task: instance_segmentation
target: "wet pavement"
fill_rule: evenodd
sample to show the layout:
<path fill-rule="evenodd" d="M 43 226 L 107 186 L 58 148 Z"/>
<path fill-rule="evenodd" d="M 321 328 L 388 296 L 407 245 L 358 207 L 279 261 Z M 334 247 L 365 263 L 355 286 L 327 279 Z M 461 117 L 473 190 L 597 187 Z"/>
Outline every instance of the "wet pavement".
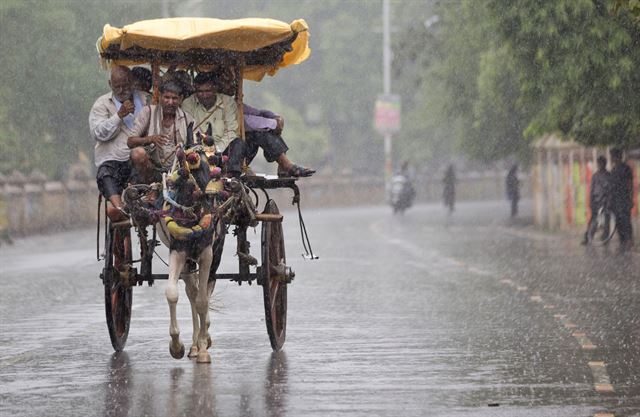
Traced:
<path fill-rule="evenodd" d="M 582 248 L 576 236 L 538 231 L 522 220 L 509 222 L 506 202 L 461 204 L 450 218 L 439 205 L 416 206 L 401 217 L 394 217 L 388 207 L 306 210 L 305 220 L 318 261 L 305 261 L 294 211 L 284 215 L 288 262 L 297 273 L 289 292 L 287 339 L 283 352 L 272 353 L 266 332 L 261 287 L 218 282 L 214 296 L 212 365 L 172 359 L 168 351 L 168 313 L 163 283 L 135 288 L 132 326 L 124 353 L 113 354 L 104 319 L 103 294 L 95 248 L 95 230 L 85 230 L 18 240 L 12 247 L 0 246 L 0 416 L 578 416 L 640 416 L 640 254 L 618 253 L 616 241 L 608 247 Z M 190 309 L 182 291 L 178 309 L 183 341 L 188 345 L 191 336 Z M 220 271 L 234 273 L 238 265 L 228 249 Z M 258 254 L 257 229 L 252 251 Z"/>

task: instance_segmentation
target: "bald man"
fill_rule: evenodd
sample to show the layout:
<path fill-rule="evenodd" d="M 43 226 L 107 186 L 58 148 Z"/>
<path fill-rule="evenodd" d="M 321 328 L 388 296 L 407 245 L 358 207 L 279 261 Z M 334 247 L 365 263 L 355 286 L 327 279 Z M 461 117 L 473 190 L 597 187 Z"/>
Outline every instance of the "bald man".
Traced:
<path fill-rule="evenodd" d="M 135 116 L 141 111 L 148 102 L 149 95 L 133 89 L 133 77 L 129 68 L 122 66 L 116 66 L 111 69 L 109 84 L 111 91 L 96 100 L 89 114 L 89 123 L 91 135 L 95 142 L 94 156 L 97 169 L 96 179 L 101 194 L 111 203 L 112 207 L 108 208 L 108 215 L 115 221 L 120 220 L 126 217 L 122 211 L 121 194 L 127 183 L 131 173 L 130 158 L 130 150 L 126 143 L 134 124 Z"/>

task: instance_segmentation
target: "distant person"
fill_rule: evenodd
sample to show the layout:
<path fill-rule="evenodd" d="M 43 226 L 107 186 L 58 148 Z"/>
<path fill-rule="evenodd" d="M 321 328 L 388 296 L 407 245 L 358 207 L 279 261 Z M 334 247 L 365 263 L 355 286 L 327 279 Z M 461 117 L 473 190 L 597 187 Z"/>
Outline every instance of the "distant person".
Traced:
<path fill-rule="evenodd" d="M 614 147 L 610 152 L 612 164 L 612 168 L 610 176 L 611 194 L 611 208 L 616 220 L 616 225 L 622 249 L 627 249 L 633 246 L 632 228 L 631 219 L 631 210 L 633 206 L 633 174 L 629 165 L 622 160 L 622 150 Z"/>
<path fill-rule="evenodd" d="M 510 200 L 511 204 L 511 218 L 517 217 L 518 212 L 518 204 L 520 197 L 520 183 L 518 177 L 518 164 L 513 164 L 509 170 L 506 179 L 506 192 L 508 200 Z"/>
<path fill-rule="evenodd" d="M 604 156 L 597 157 L 597 171 L 593 174 L 590 185 L 590 191 L 589 202 L 591 214 L 582 244 L 588 244 L 596 232 L 598 211 L 607 205 L 610 193 L 610 180 L 611 174 L 606 170 L 607 160 Z M 610 220 L 608 215 L 606 215 L 603 233 L 601 237 L 602 241 L 609 236 L 609 226 Z"/>
<path fill-rule="evenodd" d="M 130 158 L 130 150 L 127 144 L 127 139 L 134 124 L 134 117 L 140 113 L 147 103 L 148 95 L 143 92 L 134 90 L 131 70 L 123 66 L 115 66 L 111 69 L 109 83 L 111 91 L 98 98 L 92 106 L 89 116 L 90 133 L 95 142 L 95 164 L 97 168 L 96 178 L 99 191 L 112 205 L 106 209 L 109 216 L 114 221 L 125 219 L 126 215 L 122 211 L 121 193 L 126 186 L 131 175 Z"/>
<path fill-rule="evenodd" d="M 444 204 L 448 209 L 450 214 L 454 211 L 455 199 L 455 187 L 457 181 L 455 171 L 453 164 L 450 164 L 446 170 L 443 180 L 443 194 Z"/>
<path fill-rule="evenodd" d="M 394 214 L 398 213 L 402 214 L 407 209 L 412 206 L 415 196 L 415 190 L 411 181 L 412 176 L 410 173 L 409 161 L 404 161 L 401 165 L 400 169 L 392 178 L 390 188 L 390 201 Z"/>
<path fill-rule="evenodd" d="M 133 88 L 136 90 L 141 91 L 146 93 L 150 93 L 152 88 L 152 74 L 150 70 L 146 68 L 142 67 L 133 67 L 131 71 L 133 78 Z"/>

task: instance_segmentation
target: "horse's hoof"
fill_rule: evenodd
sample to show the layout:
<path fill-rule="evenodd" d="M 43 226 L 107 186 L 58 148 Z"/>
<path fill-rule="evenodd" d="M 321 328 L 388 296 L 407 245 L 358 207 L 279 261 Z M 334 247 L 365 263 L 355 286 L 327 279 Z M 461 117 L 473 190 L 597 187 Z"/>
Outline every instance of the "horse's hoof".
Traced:
<path fill-rule="evenodd" d="M 196 345 L 192 345 L 194 346 L 191 346 L 188 356 L 190 358 L 194 358 L 198 356 L 198 349 Z"/>
<path fill-rule="evenodd" d="M 179 346 L 176 348 L 174 348 L 173 343 L 170 343 L 170 352 L 171 356 L 175 359 L 180 359 L 184 357 L 185 352 L 185 348 L 183 343 L 179 343 Z"/>
<path fill-rule="evenodd" d="M 202 352 L 200 352 L 198 353 L 196 362 L 199 363 L 211 363 L 211 358 L 210 354 L 206 351 Z"/>

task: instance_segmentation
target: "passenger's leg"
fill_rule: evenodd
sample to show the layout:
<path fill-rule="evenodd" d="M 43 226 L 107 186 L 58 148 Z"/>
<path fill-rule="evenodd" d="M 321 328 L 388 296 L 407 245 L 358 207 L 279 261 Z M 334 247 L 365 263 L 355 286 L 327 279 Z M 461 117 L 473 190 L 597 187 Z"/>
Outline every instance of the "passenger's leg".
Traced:
<path fill-rule="evenodd" d="M 232 141 L 224 151 L 223 154 L 226 154 L 229 158 L 226 164 L 226 170 L 231 176 L 238 177 L 241 175 L 244 161 L 245 148 L 245 144 L 244 140 L 240 138 L 237 138 Z"/>
<path fill-rule="evenodd" d="M 137 147 L 131 150 L 131 160 L 134 182 L 137 183 L 149 184 L 157 180 L 156 168 L 153 162 L 144 147 Z"/>
<path fill-rule="evenodd" d="M 107 214 L 112 221 L 118 221 L 126 219 L 127 216 L 122 212 L 123 204 L 121 198 L 121 194 L 127 183 L 131 172 L 129 162 L 127 161 L 107 161 L 99 167 L 96 177 L 98 188 L 101 193 L 112 205 L 107 207 Z"/>
<path fill-rule="evenodd" d="M 247 165 L 250 165 L 253 160 L 257 154 L 260 147 L 260 137 L 259 132 L 249 131 L 251 132 L 246 132 L 245 137 L 245 156 Z"/>
<path fill-rule="evenodd" d="M 632 241 L 632 227 L 630 219 L 630 210 L 623 209 L 617 210 L 616 217 L 616 223 L 620 241 L 621 245 L 630 245 Z"/>

